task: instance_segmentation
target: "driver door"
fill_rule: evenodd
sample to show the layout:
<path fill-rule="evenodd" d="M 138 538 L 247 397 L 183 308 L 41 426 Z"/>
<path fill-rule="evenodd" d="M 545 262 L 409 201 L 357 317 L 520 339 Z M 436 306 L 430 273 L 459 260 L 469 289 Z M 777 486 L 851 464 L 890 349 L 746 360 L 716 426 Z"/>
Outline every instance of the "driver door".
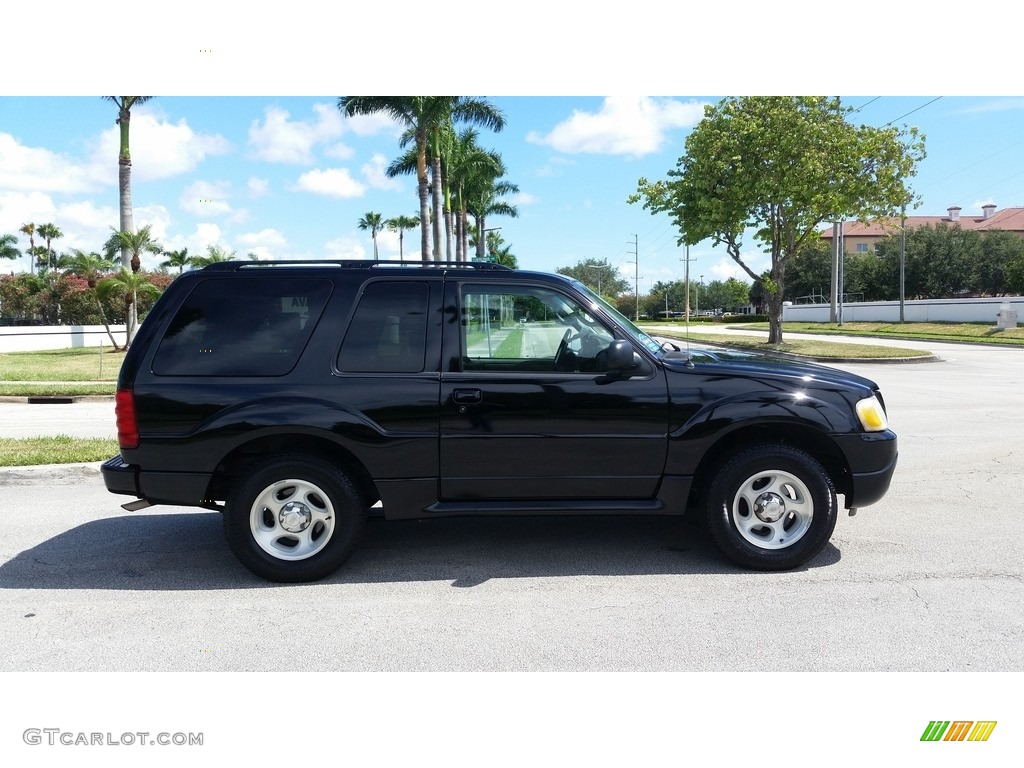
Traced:
<path fill-rule="evenodd" d="M 450 286 L 445 300 L 451 322 L 446 325 L 446 358 L 451 361 L 440 382 L 440 490 L 442 500 L 499 499 L 646 499 L 654 495 L 664 467 L 667 447 L 668 397 L 664 373 L 646 360 L 644 369 L 632 377 L 609 375 L 604 360 L 614 334 L 580 299 L 551 287 L 467 282 Z"/>

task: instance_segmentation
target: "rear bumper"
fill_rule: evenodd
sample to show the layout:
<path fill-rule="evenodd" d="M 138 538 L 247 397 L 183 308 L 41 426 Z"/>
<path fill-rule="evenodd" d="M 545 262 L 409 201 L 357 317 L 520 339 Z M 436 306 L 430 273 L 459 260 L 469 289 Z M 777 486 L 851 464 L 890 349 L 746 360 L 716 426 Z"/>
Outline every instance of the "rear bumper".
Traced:
<path fill-rule="evenodd" d="M 125 463 L 120 455 L 109 459 L 101 465 L 101 473 L 107 490 L 112 493 L 136 496 L 141 496 L 138 485 L 138 472 L 137 467 Z"/>
<path fill-rule="evenodd" d="M 208 473 L 186 473 L 178 472 L 142 471 L 136 466 L 125 463 L 120 456 L 115 456 L 101 464 L 101 473 L 108 492 L 134 496 L 145 499 L 152 504 L 162 504 L 188 506 L 208 506 L 215 501 L 205 498 L 211 477 Z"/>

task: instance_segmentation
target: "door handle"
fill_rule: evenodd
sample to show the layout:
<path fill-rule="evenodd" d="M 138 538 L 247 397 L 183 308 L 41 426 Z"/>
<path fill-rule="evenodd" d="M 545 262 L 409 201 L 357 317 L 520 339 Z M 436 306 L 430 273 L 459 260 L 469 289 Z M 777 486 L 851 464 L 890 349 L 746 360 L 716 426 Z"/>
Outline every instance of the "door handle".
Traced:
<path fill-rule="evenodd" d="M 457 404 L 475 404 L 482 402 L 482 392 L 478 389 L 454 389 L 452 396 L 453 402 Z"/>

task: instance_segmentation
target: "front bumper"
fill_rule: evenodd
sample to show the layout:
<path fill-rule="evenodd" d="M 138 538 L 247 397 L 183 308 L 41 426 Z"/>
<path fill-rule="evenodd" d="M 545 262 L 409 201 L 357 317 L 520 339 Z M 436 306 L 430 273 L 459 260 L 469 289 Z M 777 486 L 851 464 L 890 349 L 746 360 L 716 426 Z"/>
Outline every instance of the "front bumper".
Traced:
<path fill-rule="evenodd" d="M 850 468 L 849 486 L 845 494 L 845 503 L 847 508 L 857 508 L 874 504 L 886 494 L 894 474 L 898 458 L 897 436 L 890 430 L 878 432 L 836 436 L 836 440 L 843 452 Z"/>

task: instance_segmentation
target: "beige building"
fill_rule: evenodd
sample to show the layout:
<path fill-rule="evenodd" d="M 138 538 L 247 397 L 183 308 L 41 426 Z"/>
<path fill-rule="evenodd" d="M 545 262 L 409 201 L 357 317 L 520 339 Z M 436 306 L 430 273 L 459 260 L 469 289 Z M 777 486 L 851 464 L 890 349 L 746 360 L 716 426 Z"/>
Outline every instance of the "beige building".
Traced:
<path fill-rule="evenodd" d="M 965 230 L 986 231 L 1008 231 L 1024 238 L 1024 208 L 1007 208 L 997 212 L 995 203 L 982 206 L 981 216 L 962 215 L 962 210 L 959 206 L 948 207 L 946 216 L 906 216 L 907 229 L 914 229 L 926 226 L 956 225 Z M 842 234 L 845 254 L 877 251 L 877 245 L 886 237 L 898 234 L 900 230 L 900 217 L 863 223 L 855 221 L 844 221 Z M 831 244 L 834 229 L 830 227 L 820 233 L 822 238 Z"/>

